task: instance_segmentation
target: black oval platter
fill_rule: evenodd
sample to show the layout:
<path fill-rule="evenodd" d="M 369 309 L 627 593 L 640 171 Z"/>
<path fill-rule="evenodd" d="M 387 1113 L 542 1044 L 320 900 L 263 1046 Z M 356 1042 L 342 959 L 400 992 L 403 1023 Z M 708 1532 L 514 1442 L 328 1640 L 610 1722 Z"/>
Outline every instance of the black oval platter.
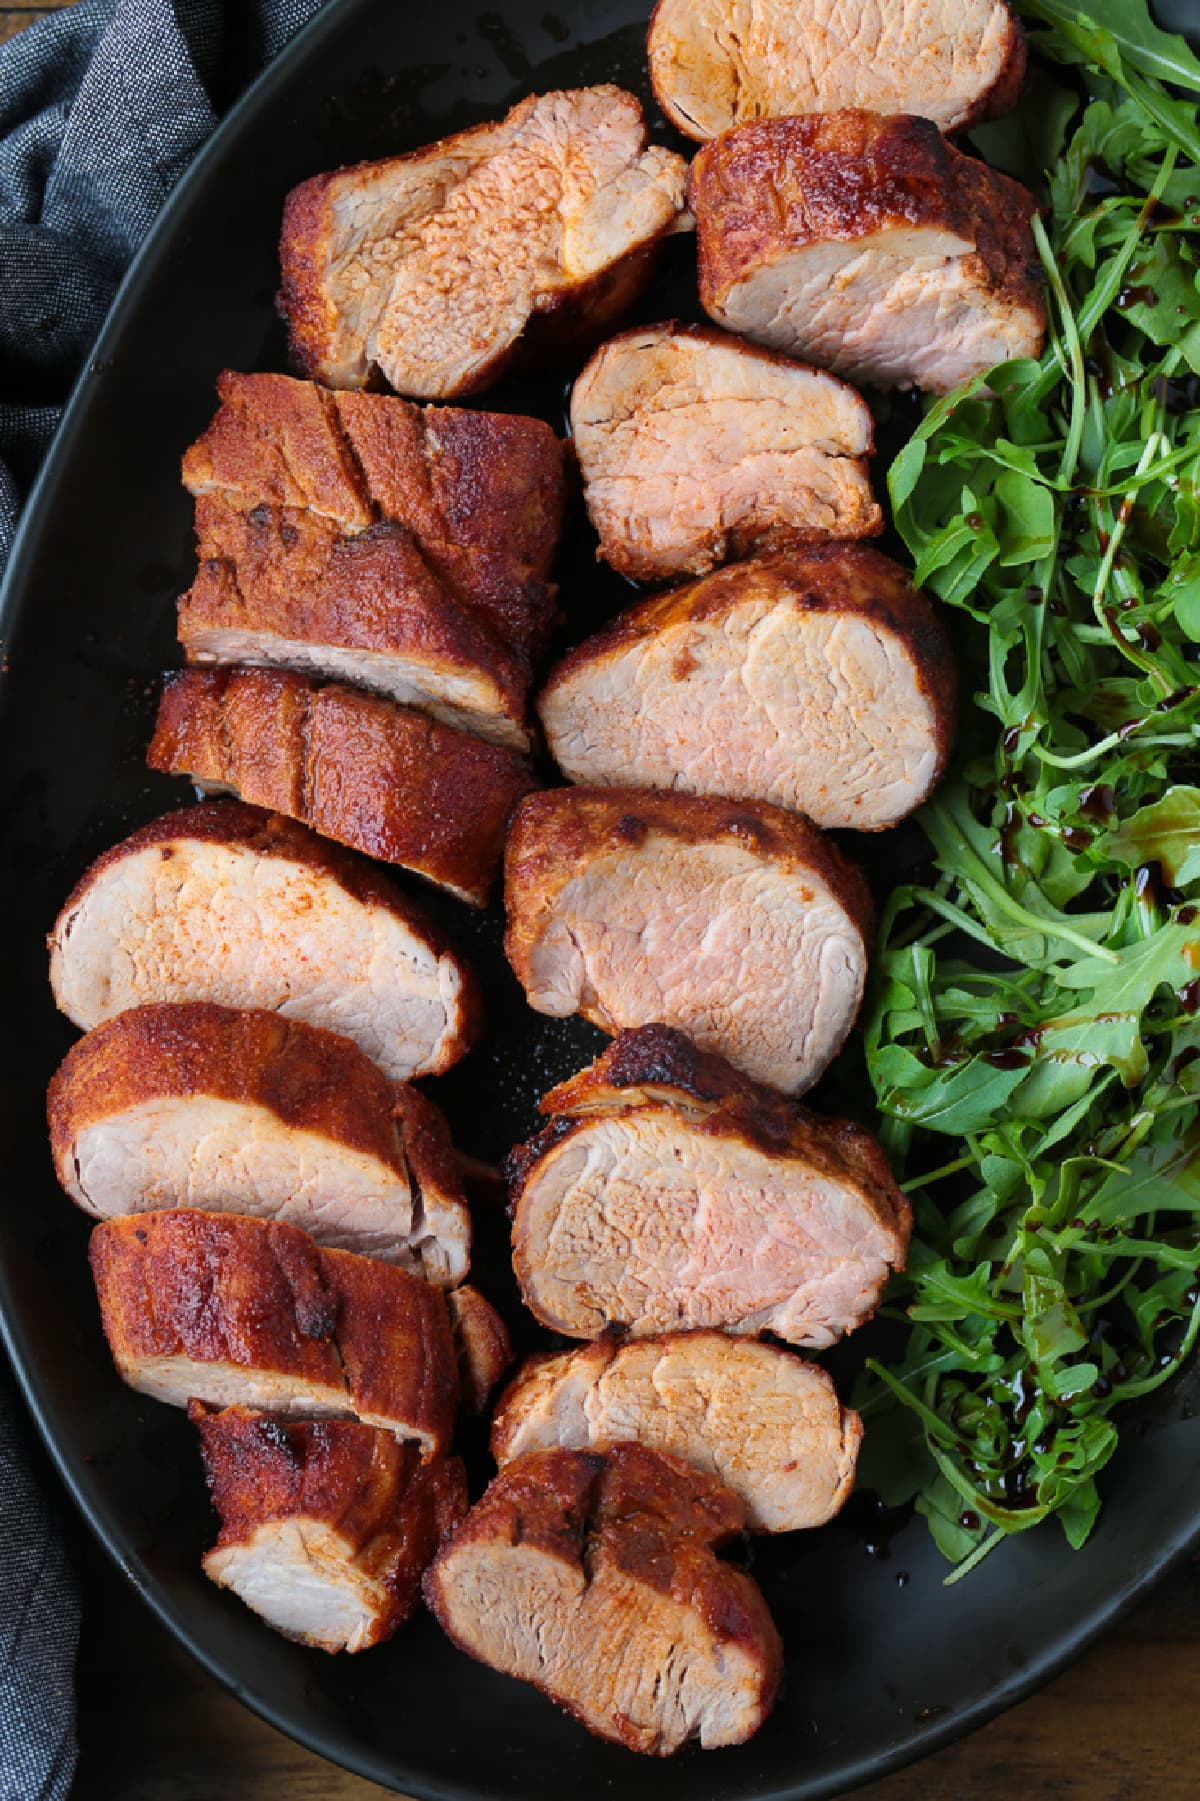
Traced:
<path fill-rule="evenodd" d="M 73 1035 L 49 999 L 43 937 L 72 882 L 92 857 L 142 820 L 189 799 L 183 784 L 149 776 L 143 765 L 161 670 L 176 662 L 173 603 L 192 571 L 191 506 L 177 479 L 179 455 L 211 416 L 218 370 L 286 367 L 273 305 L 281 199 L 292 183 L 324 167 L 413 146 L 503 110 L 524 93 L 608 79 L 644 92 L 643 0 L 507 0 L 504 16 L 461 5 L 333 0 L 234 111 L 177 190 L 132 268 L 76 392 L 23 524 L 4 587 L 0 697 L 0 822 L 7 854 L 2 916 L 12 978 L 4 1020 L 0 1306 L 6 1343 L 50 1453 L 91 1527 L 161 1619 L 246 1704 L 307 1745 L 364 1776 L 422 1798 L 600 1798 L 808 1799 L 841 1793 L 975 1726 L 1049 1676 L 1200 1540 L 1200 1430 L 1195 1372 L 1184 1373 L 1156 1410 L 1131 1423 L 1103 1485 L 1107 1504 L 1091 1545 L 1074 1555 L 1052 1525 L 1010 1544 L 954 1588 L 920 1521 L 873 1546 L 868 1501 L 822 1532 L 755 1545 L 751 1556 L 788 1647 L 784 1689 L 774 1716 L 748 1747 L 656 1763 L 593 1740 L 533 1692 L 462 1658 L 424 1614 L 369 1656 L 332 1659 L 282 1641 L 202 1576 L 198 1557 L 214 1535 L 192 1434 L 183 1417 L 121 1387 L 101 1335 L 85 1257 L 87 1226 L 56 1189 L 45 1146 L 44 1085 Z M 529 1014 L 499 954 L 499 922 L 447 903 L 440 912 L 483 972 L 492 1028 L 486 1046 L 433 1088 L 464 1150 L 492 1162 L 533 1125 L 538 1094 L 590 1057 L 600 1035 Z M 629 599 L 623 584 L 596 570 L 587 539 L 577 530 L 561 571 L 563 605 L 575 637 Z M 541 412 L 561 428 L 562 380 L 505 384 L 480 404 Z M 686 306 L 690 250 L 683 240 L 666 280 L 640 310 L 646 319 Z M 485 1281 L 500 1282 L 504 1235 L 497 1198 L 481 1195 Z"/>

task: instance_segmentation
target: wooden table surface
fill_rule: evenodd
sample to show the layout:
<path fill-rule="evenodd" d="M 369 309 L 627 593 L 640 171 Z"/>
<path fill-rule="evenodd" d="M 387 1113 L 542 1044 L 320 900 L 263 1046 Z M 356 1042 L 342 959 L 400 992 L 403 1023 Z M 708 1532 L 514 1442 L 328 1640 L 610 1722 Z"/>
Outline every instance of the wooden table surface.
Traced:
<path fill-rule="evenodd" d="M 1200 1793 L 1200 1559 L 1174 1578 L 1126 1622 L 1053 1684 L 960 1744 L 860 1792 L 863 1801 L 1054 1801 L 1194 1801 Z M 89 1547 L 85 1559 L 85 1618 L 79 1665 L 81 1761 L 74 1801 L 366 1801 L 385 1792 L 298 1747 L 246 1711 L 195 1665 L 125 1586 L 99 1551 Z M 61 4 L 63 0 L 29 0 L 21 7 L 0 10 L 0 42 Z M 560 1801 L 531 1791 L 527 1801 Z"/>
<path fill-rule="evenodd" d="M 12 36 L 47 12 L 61 9 L 64 4 L 73 4 L 75 0 L 27 0 L 24 5 L 14 8 L 0 8 L 0 42 Z"/>

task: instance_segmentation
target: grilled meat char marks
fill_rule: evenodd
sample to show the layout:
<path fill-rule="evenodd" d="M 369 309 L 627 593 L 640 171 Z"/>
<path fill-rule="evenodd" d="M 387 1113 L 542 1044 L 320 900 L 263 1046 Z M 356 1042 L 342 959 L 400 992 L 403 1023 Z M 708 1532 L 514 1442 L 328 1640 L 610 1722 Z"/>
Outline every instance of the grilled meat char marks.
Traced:
<path fill-rule="evenodd" d="M 445 1120 L 417 1090 L 390 1082 L 348 1038 L 272 1012 L 195 1002 L 134 1007 L 101 1024 L 72 1047 L 49 1087 L 48 1104 L 52 1156 L 62 1187 L 84 1210 L 99 1218 L 177 1207 L 252 1214 L 299 1226 L 321 1243 L 395 1262 L 447 1287 L 466 1274 L 470 1249 L 470 1219 Z"/>
<path fill-rule="evenodd" d="M 722 561 L 820 539 L 852 539 L 879 532 L 883 522 L 870 488 L 866 461 L 874 443 L 871 414 L 859 394 L 836 378 L 707 329 L 659 324 L 626 332 L 604 345 L 575 381 L 570 406 L 572 437 L 583 475 L 588 512 L 600 538 L 600 554 L 620 573 L 643 582 L 705 574 Z"/>
<path fill-rule="evenodd" d="M 167 680 L 147 761 L 152 768 L 186 776 L 210 790 L 228 792 L 301 821 L 328 839 L 419 873 L 476 907 L 485 905 L 500 864 L 507 821 L 518 800 L 535 786 L 529 764 L 518 754 L 442 725 L 422 714 L 340 684 L 324 685 L 290 671 L 258 669 L 191 669 Z"/>
<path fill-rule="evenodd" d="M 420 407 L 383 395 L 337 395 L 285 376 L 224 373 L 218 384 L 222 405 L 207 431 L 183 458 L 184 483 L 195 496 L 199 572 L 179 608 L 179 634 L 190 662 L 270 663 L 347 679 L 513 748 L 526 749 L 525 690 L 554 616 L 554 589 L 547 579 L 562 523 L 566 494 L 563 448 L 550 429 L 536 419 Z"/>
<path fill-rule="evenodd" d="M 746 800 L 755 798 L 802 812 L 820 826 L 875 831 L 896 823 L 929 795 L 944 770 L 953 739 L 957 680 L 949 639 L 930 602 L 895 563 L 864 545 L 834 544 L 759 558 L 641 603 L 572 651 L 553 669 L 537 703 L 551 753 L 570 780 L 596 785 L 619 782 Z"/>
<path fill-rule="evenodd" d="M 545 1326 L 573 1337 L 594 1338 L 614 1324 L 642 1337 L 684 1329 L 719 1328 L 752 1336 L 768 1330 L 794 1345 L 824 1348 L 871 1317 L 891 1270 L 903 1268 L 911 1227 L 911 1213 L 876 1140 L 856 1125 L 811 1115 L 739 1076 L 720 1059 L 702 1054 L 679 1033 L 656 1027 L 622 1034 L 592 1068 L 549 1094 L 542 1104 L 552 1123 L 509 1159 L 514 1265 L 526 1303 Z"/>
<path fill-rule="evenodd" d="M 90 1257 L 106 1338 L 122 1379 L 141 1392 L 181 1407 L 193 1398 L 214 1406 L 243 1405 L 284 1414 L 356 1418 L 418 1443 L 427 1458 L 445 1450 L 452 1436 L 458 1389 L 456 1354 L 444 1296 L 434 1285 L 395 1267 L 347 1252 L 320 1248 L 302 1230 L 273 1221 L 193 1211 L 149 1212 L 105 1221 L 91 1233 Z"/>
<path fill-rule="evenodd" d="M 109 850 L 83 874 L 59 915 L 50 937 L 50 981 L 60 1010 L 86 1031 L 130 1007 L 159 1002 L 194 1001 L 267 1008 L 346 1035 L 395 1082 L 444 1071 L 461 1057 L 475 1035 L 480 1010 L 474 978 L 424 913 L 375 868 L 286 819 L 228 800 L 165 814 Z"/>
<path fill-rule="evenodd" d="M 761 1724 L 775 1699 L 782 1649 L 761 1594 L 751 1579 L 720 1560 L 715 1549 L 743 1528 L 743 1508 L 725 1488 L 684 1464 L 635 1444 L 621 1444 L 604 1453 L 555 1449 L 531 1453 L 507 1465 L 441 1550 L 425 1576 L 426 1599 L 454 1643 L 477 1659 L 536 1686 L 594 1732 L 641 1753 L 668 1755 L 691 1737 L 707 1748 L 744 1742 Z"/>
<path fill-rule="evenodd" d="M 828 1373 L 776 1345 L 734 1338 L 718 1331 L 694 1330 L 619 1343 L 609 1334 L 575 1351 L 530 1359 L 501 1398 L 493 1423 L 492 1451 L 500 1466 L 527 1452 L 557 1446 L 574 1449 L 601 1448 L 614 1442 L 635 1441 L 675 1455 L 720 1480 L 742 1500 L 750 1529 L 777 1532 L 820 1526 L 837 1513 L 851 1490 L 862 1431 L 859 1415 L 841 1408 Z"/>
<path fill-rule="evenodd" d="M 730 803 L 675 793 L 575 788 L 530 795 L 515 813 L 505 854 L 506 952 L 533 1008 L 558 1017 L 578 1012 L 610 1032 L 658 1022 L 677 1027 L 753 1076 L 792 1094 L 811 1084 L 842 1044 L 858 1011 L 865 978 L 870 901 L 860 874 L 801 817 L 755 802 Z"/>
<path fill-rule="evenodd" d="M 687 136 L 702 140 L 715 137 L 743 121 L 860 107 L 878 113 L 913 112 L 949 131 L 1006 112 L 1018 99 L 1026 58 L 1023 30 L 1004 0 L 885 0 L 867 10 L 856 0 L 813 0 L 801 10 L 783 0 L 659 0 L 651 19 L 647 48 L 653 91 L 669 117 Z"/>
<path fill-rule="evenodd" d="M 484 124 L 406 155 L 319 175 L 291 191 L 282 230 L 280 309 L 288 321 L 293 364 L 337 390 L 360 388 L 378 371 L 400 393 L 433 400 L 476 392 L 496 379 L 523 344 L 594 336 L 632 301 L 653 270 L 649 254 L 661 238 L 685 225 L 683 158 L 648 144 L 639 102 L 616 86 L 603 86 L 528 97 L 499 122 Z"/>
<path fill-rule="evenodd" d="M 701 148 L 689 173 L 689 199 L 697 221 L 701 301 L 715 322 L 788 354 L 809 359 L 853 380 L 942 392 L 1006 359 L 1039 355 L 1046 323 L 1040 268 L 1031 228 L 1034 199 L 1021 185 L 953 149 L 927 119 L 849 111 L 746 123 Z"/>
<path fill-rule="evenodd" d="M 402 1445 L 388 1432 L 346 1420 L 289 1421 L 237 1406 L 215 1412 L 193 1402 L 188 1411 L 198 1429 L 210 1494 L 221 1524 L 218 1541 L 202 1560 L 207 1576 L 234 1593 L 283 1635 L 329 1652 L 357 1652 L 387 1640 L 411 1615 L 419 1602 L 421 1576 L 446 1534 L 466 1516 L 468 1501 L 465 1471 L 456 1457 L 422 1462 L 415 1445 Z"/>

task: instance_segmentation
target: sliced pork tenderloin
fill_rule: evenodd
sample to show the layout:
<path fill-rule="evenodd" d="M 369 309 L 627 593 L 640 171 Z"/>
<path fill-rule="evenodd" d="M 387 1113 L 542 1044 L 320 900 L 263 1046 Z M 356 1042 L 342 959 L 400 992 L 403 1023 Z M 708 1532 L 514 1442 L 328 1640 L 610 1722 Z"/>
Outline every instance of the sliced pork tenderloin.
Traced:
<path fill-rule="evenodd" d="M 642 1753 L 666 1756 L 694 1737 L 704 1749 L 743 1743 L 759 1728 L 773 1704 L 781 1666 L 781 1644 L 760 1592 L 749 1577 L 720 1560 L 715 1549 L 741 1531 L 745 1516 L 737 1499 L 708 1476 L 634 1443 L 600 1453 L 557 1449 L 535 1452 L 508 1463 L 441 1550 L 425 1576 L 426 1599 L 451 1639 L 470 1656 L 539 1688 L 594 1733 Z"/>
<path fill-rule="evenodd" d="M 532 1359 L 519 1373 L 498 1404 L 492 1431 L 492 1453 L 500 1466 L 531 1451 L 551 1448 L 588 1449 L 630 1440 L 671 1453 L 722 1481 L 743 1502 L 749 1529 L 777 1533 L 823 1525 L 838 1512 L 851 1491 L 862 1431 L 859 1415 L 842 1408 L 826 1371 L 775 1345 L 700 1329 L 619 1343 L 611 1333 L 575 1351 Z"/>
<path fill-rule="evenodd" d="M 420 407 L 381 394 L 334 395 L 312 384 L 280 376 L 224 373 L 217 384 L 222 404 L 212 423 L 183 459 L 184 482 L 195 496 L 199 574 L 179 606 L 179 631 L 190 662 L 269 663 L 349 679 L 497 742 L 525 748 L 524 692 L 554 616 L 554 589 L 547 579 L 561 527 L 566 495 L 563 446 L 543 422 L 514 416 Z"/>
<path fill-rule="evenodd" d="M 197 503 L 208 551 L 178 610 L 179 635 L 189 664 L 234 664 L 282 668 L 345 681 L 426 714 L 446 726 L 474 733 L 489 743 L 520 751 L 529 749 L 526 699 L 530 669 L 500 646 L 476 608 L 461 601 L 430 566 L 406 530 L 386 522 L 349 537 L 311 515 L 262 506 L 243 513 L 216 499 Z"/>
<path fill-rule="evenodd" d="M 426 877 L 473 906 L 485 905 L 499 869 L 508 818 L 520 798 L 535 786 L 528 762 L 512 751 L 452 729 L 410 709 L 340 684 L 323 685 L 290 670 L 187 669 L 166 682 L 147 759 L 151 768 L 188 777 L 208 792 L 226 792 L 303 822 L 324 837 Z"/>
<path fill-rule="evenodd" d="M 456 1352 L 442 1290 L 400 1268 L 344 1251 L 323 1249 L 297 1227 L 250 1217 L 175 1210 L 120 1217 L 95 1226 L 88 1248 L 105 1334 L 120 1377 L 136 1390 L 178 1407 L 193 1399 L 218 1407 L 240 1405 L 286 1415 L 359 1419 L 417 1443 L 426 1458 L 444 1451 L 452 1437 L 458 1390 Z"/>
<path fill-rule="evenodd" d="M 649 144 L 637 98 L 611 85 L 527 97 L 500 122 L 484 124 L 408 154 L 320 175 L 296 187 L 288 197 L 282 229 L 280 310 L 288 321 L 293 363 L 302 372 L 338 389 L 362 388 L 378 371 L 398 392 L 420 398 L 448 398 L 477 391 L 496 379 L 522 345 L 597 334 L 631 303 L 653 270 L 648 254 L 664 236 L 685 227 L 683 158 Z"/>
<path fill-rule="evenodd" d="M 737 1075 L 722 1059 L 702 1054 L 679 1033 L 656 1027 L 622 1034 L 594 1066 L 547 1096 L 542 1105 L 552 1122 L 509 1161 L 514 1267 L 527 1304 L 542 1324 L 572 1337 L 595 1338 L 613 1324 L 642 1336 L 706 1327 L 753 1335 L 768 1331 L 795 1345 L 822 1349 L 872 1316 L 890 1272 L 903 1268 L 911 1227 L 910 1210 L 874 1137 L 853 1124 L 811 1115 Z"/>
<path fill-rule="evenodd" d="M 793 1094 L 812 1084 L 842 1045 L 858 1013 L 865 979 L 870 901 L 860 874 L 804 819 L 756 802 L 731 803 L 682 794 L 620 789 L 574 788 L 531 795 L 515 813 L 505 856 L 506 952 L 533 1009 L 561 1018 L 577 1012 L 609 1032 L 656 1023 L 674 1026 L 756 1078 Z"/>
<path fill-rule="evenodd" d="M 704 574 L 726 560 L 828 538 L 853 539 L 882 530 L 882 516 L 871 492 L 867 462 L 874 441 L 871 414 L 858 393 L 836 378 L 707 329 L 666 324 L 631 330 L 607 342 L 586 367 L 571 392 L 570 417 L 589 515 L 600 539 L 600 555 L 621 574 L 646 583 Z"/>
<path fill-rule="evenodd" d="M 899 566 L 867 546 L 834 544 L 748 561 L 636 606 L 570 653 L 552 670 L 538 703 L 549 749 L 570 780 L 595 785 L 630 783 L 742 800 L 756 798 L 801 811 L 820 826 L 876 831 L 894 824 L 927 798 L 942 775 L 953 739 L 957 682 L 949 639 L 930 602 Z"/>
<path fill-rule="evenodd" d="M 447 1296 L 451 1321 L 458 1347 L 460 1384 L 463 1403 L 469 1412 L 478 1415 L 483 1413 L 494 1390 L 513 1361 L 514 1355 L 509 1334 L 501 1315 L 474 1285 L 464 1283 Z"/>
<path fill-rule="evenodd" d="M 1024 33 L 1005 0 L 884 0 L 867 8 L 840 0 L 812 0 L 802 9 L 777 0 L 660 0 L 651 17 L 647 46 L 651 79 L 657 99 L 673 123 L 688 136 L 705 141 L 747 120 L 861 108 L 879 113 L 911 112 L 930 119 L 946 131 L 1005 113 L 1018 99 L 1026 61 Z"/>
<path fill-rule="evenodd" d="M 515 569 L 547 578 L 554 560 L 566 502 L 564 447 L 548 425 L 531 417 L 452 408 L 422 407 L 382 393 L 334 394 L 316 384 L 276 374 L 242 374 L 226 370 L 218 379 L 219 409 L 207 430 L 184 454 L 183 483 L 196 498 L 215 495 L 242 511 L 264 505 L 308 511 L 353 534 L 385 519 L 406 528 L 428 555 L 456 548 L 469 555 L 505 557 Z"/>
<path fill-rule="evenodd" d="M 163 815 L 109 850 L 83 874 L 59 915 L 49 939 L 51 983 L 58 1008 L 83 1030 L 147 1003 L 207 1001 L 226 1006 L 265 1008 L 351 1038 L 394 1081 L 443 1072 L 461 1058 L 476 1034 L 480 1008 L 474 977 L 425 914 L 376 869 L 284 818 L 224 800 Z"/>
<path fill-rule="evenodd" d="M 288 1421 L 238 1406 L 214 1412 L 194 1402 L 188 1412 L 198 1430 L 209 1489 L 221 1525 L 217 1544 L 202 1558 L 204 1571 L 287 1637 L 328 1652 L 358 1652 L 387 1640 L 409 1618 L 420 1601 L 420 1578 L 444 1538 L 467 1515 L 468 1497 L 465 1473 L 457 1457 L 422 1462 L 415 1446 L 399 1444 L 392 1434 L 348 1420 Z"/>
<path fill-rule="evenodd" d="M 416 1089 L 391 1083 L 350 1039 L 261 1009 L 232 1009 L 201 1002 L 134 1007 L 104 1022 L 74 1045 L 49 1085 L 48 1110 L 52 1158 L 61 1184 L 74 1201 L 96 1219 L 178 1207 L 245 1214 L 296 1224 L 322 1245 L 351 1250 L 408 1268 L 445 1287 L 461 1281 L 470 1263 L 470 1219 L 445 1119 Z"/>
<path fill-rule="evenodd" d="M 715 322 L 787 354 L 809 359 L 855 381 L 943 393 L 1009 359 L 1039 355 L 1046 327 L 1041 271 L 1030 225 L 1036 202 L 1020 184 L 952 148 L 928 119 L 850 110 L 743 124 L 701 149 L 689 173 L 689 197 L 697 222 L 701 300 Z"/>

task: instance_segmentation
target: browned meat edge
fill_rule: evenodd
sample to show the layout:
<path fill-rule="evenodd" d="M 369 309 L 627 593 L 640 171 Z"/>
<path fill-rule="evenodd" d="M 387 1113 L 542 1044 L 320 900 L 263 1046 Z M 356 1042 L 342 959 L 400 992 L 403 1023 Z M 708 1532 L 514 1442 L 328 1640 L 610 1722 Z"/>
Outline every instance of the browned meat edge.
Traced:
<path fill-rule="evenodd" d="M 510 825 L 504 869 L 508 921 L 505 950 L 519 979 L 538 940 L 540 924 L 562 890 L 584 863 L 604 853 L 640 846 L 653 831 L 692 846 L 730 841 L 765 861 L 777 859 L 801 861 L 824 881 L 868 943 L 873 925 L 873 905 L 863 876 L 820 831 L 801 817 L 761 802 L 737 802 L 649 790 L 572 788 L 531 793 L 517 808 Z"/>
<path fill-rule="evenodd" d="M 885 116 L 849 109 L 838 113 L 746 122 L 703 146 L 691 165 L 687 199 L 697 219 L 700 297 L 708 310 L 749 270 L 771 261 L 776 254 L 831 240 L 853 240 L 902 225 L 948 229 L 973 244 L 989 274 L 996 297 L 1045 313 L 1040 265 L 1030 230 L 1035 200 L 1018 182 L 955 150 L 931 122 L 906 114 Z"/>
<path fill-rule="evenodd" d="M 534 782 L 526 759 L 378 697 L 337 684 L 324 685 L 286 670 L 189 669 L 167 680 L 147 761 L 151 768 L 233 788 L 248 801 L 269 806 L 354 849 L 415 871 L 484 906 L 499 867 L 508 815 Z"/>
<path fill-rule="evenodd" d="M 439 1590 L 439 1573 L 459 1549 L 480 1544 L 529 1545 L 596 1581 L 608 1567 L 697 1612 L 717 1641 L 736 1644 L 759 1664 L 762 1674 L 764 1715 L 775 1699 L 782 1666 L 782 1644 L 758 1587 L 750 1578 L 719 1559 L 714 1550 L 741 1531 L 745 1514 L 740 1502 L 718 1482 L 674 1457 L 630 1442 L 600 1452 L 554 1449 L 530 1453 L 505 1466 L 439 1552 L 423 1579 L 426 1601 L 453 1642 L 468 1650 L 450 1622 Z M 635 1751 L 655 1749 L 627 1719 L 613 1718 L 609 1735 Z M 597 1725 L 548 1689 L 549 1698 L 595 1731 Z"/>

